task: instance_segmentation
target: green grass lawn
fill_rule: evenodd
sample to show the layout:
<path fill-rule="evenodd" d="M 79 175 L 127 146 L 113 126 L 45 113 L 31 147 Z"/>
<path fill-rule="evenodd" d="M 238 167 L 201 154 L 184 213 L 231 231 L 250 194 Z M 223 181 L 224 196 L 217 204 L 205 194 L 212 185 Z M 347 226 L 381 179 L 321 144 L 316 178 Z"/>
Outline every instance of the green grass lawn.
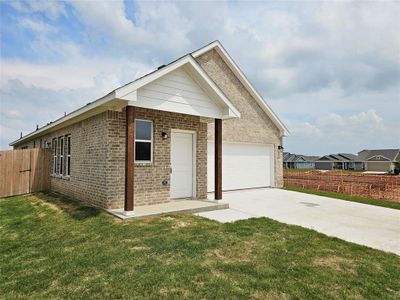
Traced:
<path fill-rule="evenodd" d="M 290 226 L 265 218 L 253 219 L 227 224 L 222 224 L 195 216 L 175 216 L 157 217 L 134 221 L 120 221 L 96 209 L 84 206 L 56 195 L 39 194 L 0 199 L 0 299 L 23 298 L 27 299 L 40 298 L 50 299 L 59 298 L 87 299 L 94 298 L 180 299 L 184 298 L 203 299 L 295 299 L 342 299 L 347 298 L 400 299 L 400 257 L 395 255 L 346 242 L 296 226 Z"/>
<path fill-rule="evenodd" d="M 308 189 L 304 189 L 299 187 L 286 187 L 283 189 L 300 192 L 317 195 L 323 196 L 350 201 L 366 204 L 378 206 L 395 209 L 400 209 L 400 203 L 398 202 L 387 201 L 385 200 L 366 197 L 358 196 L 352 196 L 340 193 L 323 191 L 320 191 Z"/>

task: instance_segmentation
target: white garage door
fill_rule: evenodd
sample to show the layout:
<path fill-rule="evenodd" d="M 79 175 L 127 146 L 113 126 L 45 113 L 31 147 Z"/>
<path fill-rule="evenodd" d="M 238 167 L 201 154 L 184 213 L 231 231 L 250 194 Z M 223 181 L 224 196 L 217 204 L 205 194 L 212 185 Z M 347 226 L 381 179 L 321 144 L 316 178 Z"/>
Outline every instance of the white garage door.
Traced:
<path fill-rule="evenodd" d="M 228 190 L 272 186 L 273 178 L 273 149 L 271 145 L 255 144 L 223 143 L 222 152 L 223 152 L 222 163 L 222 190 Z M 214 191 L 214 143 L 208 143 L 208 177 L 207 179 L 208 191 Z"/>

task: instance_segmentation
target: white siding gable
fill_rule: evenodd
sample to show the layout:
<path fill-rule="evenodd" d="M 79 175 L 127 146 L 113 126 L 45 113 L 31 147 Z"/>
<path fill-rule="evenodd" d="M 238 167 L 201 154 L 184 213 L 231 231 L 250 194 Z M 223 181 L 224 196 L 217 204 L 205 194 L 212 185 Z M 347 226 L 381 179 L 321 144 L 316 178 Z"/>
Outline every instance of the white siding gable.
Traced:
<path fill-rule="evenodd" d="M 131 105 L 153 109 L 167 111 L 176 112 L 193 115 L 204 116 L 215 118 L 222 118 L 221 114 L 222 110 L 215 101 L 210 98 L 188 73 L 185 69 L 181 67 L 151 82 L 137 90 L 137 100 Z"/>

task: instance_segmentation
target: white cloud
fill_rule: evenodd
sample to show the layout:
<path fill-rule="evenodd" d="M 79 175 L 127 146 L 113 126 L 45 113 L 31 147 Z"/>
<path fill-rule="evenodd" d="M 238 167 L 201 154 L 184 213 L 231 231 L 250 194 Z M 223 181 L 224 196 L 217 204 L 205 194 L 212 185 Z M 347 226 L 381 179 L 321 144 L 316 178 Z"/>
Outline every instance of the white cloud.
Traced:
<path fill-rule="evenodd" d="M 250 5 L 246 2 L 134 2 L 135 11 L 128 11 L 124 1 L 74 1 L 70 2 L 42 1 L 6 2 L 24 14 L 16 24 L 32 30 L 34 37 L 26 45 L 38 59 L 1 59 L 1 75 L 0 80 L 2 112 L 2 123 L 16 131 L 33 129 L 36 124 L 51 120 L 63 113 L 103 95 L 116 87 L 213 40 L 219 39 L 255 86 L 288 126 L 292 133 L 286 140 L 285 148 L 289 151 L 312 150 L 324 152 L 355 151 L 359 148 L 388 146 L 394 147 L 400 138 L 395 129 L 400 127 L 398 116 L 400 85 L 399 3 L 391 2 L 304 2 L 298 3 L 276 2 L 255 2 Z M 54 22 L 62 16 L 69 20 L 72 15 L 79 20 L 81 39 L 71 39 Z M 32 117 L 23 124 L 5 112 L 30 110 Z M 52 21 L 36 17 L 36 13 L 44 14 Z"/>
<path fill-rule="evenodd" d="M 0 61 L 1 66 L 0 89 L 7 89 L 9 83 L 14 80 L 19 80 L 26 86 L 33 86 L 54 91 L 58 91 L 64 89 L 92 88 L 98 90 L 98 93 L 106 93 L 114 89 L 120 85 L 136 78 L 150 71 L 152 67 L 135 61 L 126 62 L 122 60 L 107 60 L 107 61 L 96 59 L 91 60 L 89 59 L 83 60 L 79 59 L 65 64 L 39 64 L 13 60 L 11 61 L 4 60 Z M 129 68 L 129 74 L 126 73 Z"/>
<path fill-rule="evenodd" d="M 55 19 L 62 15 L 66 14 L 63 1 L 49 0 L 44 1 L 40 0 L 32 0 L 26 1 L 14 0 L 7 3 L 7 4 L 12 6 L 15 9 L 21 12 L 26 13 L 33 13 L 40 12 L 46 14 L 50 19 Z"/>
<path fill-rule="evenodd" d="M 116 45 L 118 50 L 133 51 L 137 53 L 141 51 L 146 51 L 145 47 L 156 47 L 160 50 L 166 51 L 170 53 L 178 50 L 187 48 L 190 44 L 187 33 L 193 24 L 187 20 L 187 16 L 182 15 L 174 3 L 152 2 L 141 2 L 137 3 L 138 10 L 135 15 L 137 25 L 131 20 L 127 18 L 124 1 L 104 1 L 100 2 L 86 1 L 75 1 L 71 3 L 75 8 L 85 24 L 91 29 L 95 29 L 98 34 L 104 34 L 110 37 Z"/>
<path fill-rule="evenodd" d="M 21 27 L 22 26 L 29 29 L 33 31 L 42 32 L 52 32 L 56 31 L 55 27 L 49 25 L 41 21 L 35 21 L 31 19 L 27 18 L 20 20 Z"/>
<path fill-rule="evenodd" d="M 9 109 L 11 110 L 3 110 L 5 111 L 1 113 L 3 113 L 5 117 L 12 119 L 21 119 L 22 115 L 23 114 L 19 111 L 14 109 Z"/>
<path fill-rule="evenodd" d="M 338 126 L 342 126 L 346 125 L 346 122 L 344 118 L 336 113 L 329 113 L 325 116 L 321 117 L 319 117 L 316 119 L 316 123 L 318 127 Z"/>
<path fill-rule="evenodd" d="M 383 118 L 377 114 L 375 110 L 371 109 L 365 112 L 361 112 L 358 114 L 350 117 L 349 119 L 351 123 L 356 125 L 363 124 L 368 124 L 369 129 L 370 128 L 381 128 L 383 124 Z"/>
<path fill-rule="evenodd" d="M 389 147 L 387 148 L 399 147 L 400 135 L 399 131 L 385 123 L 383 118 L 373 109 L 369 109 L 347 117 L 332 113 L 317 117 L 313 122 L 304 122 L 290 123 L 290 128 L 294 128 L 291 132 L 291 136 L 286 138 L 285 149 L 290 152 L 301 152 L 307 154 L 316 154 L 320 155 L 329 153 L 340 152 L 351 152 L 355 153 L 364 148 L 380 148 Z"/>
<path fill-rule="evenodd" d="M 18 79 L 19 80 L 28 86 L 33 86 L 55 90 L 59 90 L 65 88 L 80 88 L 95 87 L 93 78 L 97 73 L 99 69 L 88 68 L 88 66 L 76 65 L 53 65 L 29 63 L 21 61 L 1 61 L 2 70 L 1 73 L 1 80 L 0 85 L 2 89 L 6 88 L 9 82 L 12 80 Z"/>
<path fill-rule="evenodd" d="M 308 122 L 297 122 L 299 123 L 294 123 L 290 124 L 291 129 L 292 127 L 291 134 L 291 135 L 296 136 L 301 136 L 310 138 L 311 137 L 315 138 L 319 138 L 323 137 L 323 132 L 317 126 L 313 125 Z"/>

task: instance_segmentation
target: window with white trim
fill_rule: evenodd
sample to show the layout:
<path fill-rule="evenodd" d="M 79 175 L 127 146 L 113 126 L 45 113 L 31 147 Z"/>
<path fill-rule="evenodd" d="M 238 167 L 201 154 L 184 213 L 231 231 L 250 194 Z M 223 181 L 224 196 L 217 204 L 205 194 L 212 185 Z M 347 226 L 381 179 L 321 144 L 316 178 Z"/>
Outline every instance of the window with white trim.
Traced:
<path fill-rule="evenodd" d="M 71 172 L 71 136 L 69 135 L 67 136 L 66 137 L 66 175 L 69 176 L 70 176 Z"/>
<path fill-rule="evenodd" d="M 153 122 L 148 120 L 144 120 L 136 119 L 135 122 L 135 162 L 144 163 L 151 163 L 153 159 L 153 155 L 152 151 L 153 147 Z"/>
<path fill-rule="evenodd" d="M 53 157 L 52 164 L 52 174 L 57 174 L 57 139 L 55 138 L 53 138 L 52 143 L 52 159 Z"/>
<path fill-rule="evenodd" d="M 59 140 L 59 174 L 65 175 L 64 174 L 64 137 L 60 137 Z"/>

